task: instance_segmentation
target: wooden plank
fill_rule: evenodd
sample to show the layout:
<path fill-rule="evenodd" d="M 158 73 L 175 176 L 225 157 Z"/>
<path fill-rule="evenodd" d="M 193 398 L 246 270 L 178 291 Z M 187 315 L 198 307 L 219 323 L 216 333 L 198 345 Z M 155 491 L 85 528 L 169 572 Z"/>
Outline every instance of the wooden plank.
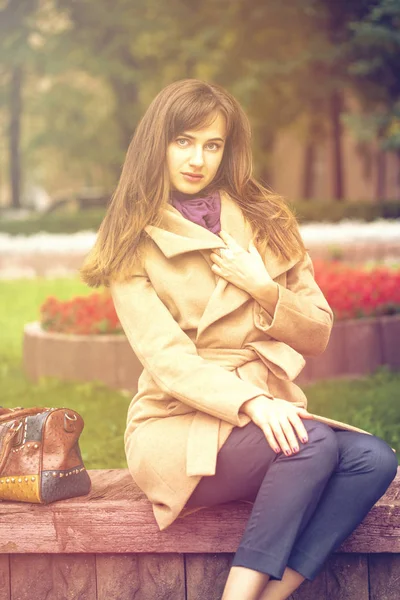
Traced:
<path fill-rule="evenodd" d="M 236 552 L 252 508 L 250 503 L 230 503 L 202 510 L 177 520 L 161 533 L 154 518 L 151 504 L 134 483 L 127 469 L 113 470 L 95 470 L 89 472 L 92 480 L 92 491 L 86 496 L 55 502 L 46 506 L 21 502 L 0 502 L 0 554 L 37 553 L 228 553 Z M 400 468 L 396 479 L 357 529 L 344 543 L 339 550 L 347 552 L 400 552 Z"/>
<path fill-rule="evenodd" d="M 136 594 L 140 586 L 140 579 L 138 575 L 138 555 L 132 554 L 123 555 L 111 554 L 98 554 L 96 558 L 97 596 L 97 600 L 110 600 L 114 598 L 125 599 L 136 598 Z"/>
<path fill-rule="evenodd" d="M 398 543 L 391 544 L 397 537 L 400 542 L 400 502 L 391 503 L 384 500 L 384 502 L 379 501 L 371 510 L 360 525 L 343 543 L 338 550 L 344 552 L 369 553 L 396 552 L 399 553 Z"/>
<path fill-rule="evenodd" d="M 175 554 L 163 555 L 129 555 L 125 556 L 113 555 L 107 555 L 97 556 L 97 600 L 185 600 L 184 556 Z"/>
<path fill-rule="evenodd" d="M 327 560 L 325 565 L 326 577 L 326 592 L 328 600 L 369 600 L 368 577 L 368 569 L 367 556 L 363 555 L 345 554 L 333 554 Z"/>
<path fill-rule="evenodd" d="M 398 600 L 400 593 L 400 555 L 380 554 L 368 556 L 370 589 L 370 600 Z"/>
<path fill-rule="evenodd" d="M 95 559 L 94 555 L 49 555 L 43 554 L 31 555 L 10 555 L 11 571 L 11 600 L 96 600 L 96 586 Z"/>
<path fill-rule="evenodd" d="M 230 553 L 224 554 L 211 554 L 207 555 L 201 554 L 185 554 L 185 561 L 187 600 L 220 600 L 225 586 L 233 558 L 234 554 Z"/>
<path fill-rule="evenodd" d="M 307 580 L 305 580 L 295 592 L 290 596 L 290 600 L 330 600 L 326 592 L 326 572 L 324 567 L 312 582 Z"/>
<path fill-rule="evenodd" d="M 11 600 L 10 591 L 10 578 L 9 574 L 10 568 L 9 559 L 9 555 L 6 554 L 2 555 L 0 553 L 0 600 Z"/>

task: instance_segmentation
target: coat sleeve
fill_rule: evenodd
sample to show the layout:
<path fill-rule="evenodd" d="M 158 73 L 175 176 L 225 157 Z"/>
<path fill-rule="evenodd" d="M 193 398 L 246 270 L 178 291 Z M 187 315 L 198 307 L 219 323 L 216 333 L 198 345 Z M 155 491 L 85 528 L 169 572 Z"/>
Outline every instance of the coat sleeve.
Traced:
<path fill-rule="evenodd" d="M 235 373 L 199 356 L 195 345 L 182 329 L 158 296 L 146 275 L 135 275 L 132 279 L 125 283 L 111 282 L 110 289 L 117 315 L 133 350 L 145 369 L 149 372 L 160 389 L 196 409 L 228 422 L 236 426 L 240 426 L 248 421 L 248 416 L 238 411 L 244 402 L 262 394 L 272 398 L 269 392 L 249 382 L 241 380 Z"/>
<path fill-rule="evenodd" d="M 257 328 L 275 339 L 286 343 L 301 354 L 313 356 L 321 354 L 327 346 L 333 324 L 333 312 L 314 278 L 314 268 L 310 257 L 307 252 L 303 259 L 296 263 L 287 273 L 287 287 L 278 284 L 278 300 L 272 316 L 263 305 L 262 298 L 257 298 L 255 314 L 255 324 Z"/>

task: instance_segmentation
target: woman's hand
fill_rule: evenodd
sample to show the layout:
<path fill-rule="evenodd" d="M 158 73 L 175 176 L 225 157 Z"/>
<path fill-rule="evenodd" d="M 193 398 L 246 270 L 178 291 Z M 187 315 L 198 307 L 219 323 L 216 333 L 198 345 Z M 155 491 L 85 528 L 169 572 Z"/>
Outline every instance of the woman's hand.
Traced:
<path fill-rule="evenodd" d="M 295 431 L 300 439 L 304 444 L 308 439 L 308 435 L 301 418 L 313 419 L 313 416 L 307 410 L 282 399 L 278 398 L 271 399 L 261 395 L 247 401 L 242 405 L 240 410 L 249 416 L 254 423 L 262 429 L 269 444 L 276 453 L 279 453 L 281 449 L 287 456 L 297 452 L 299 448 L 295 435 Z"/>
<path fill-rule="evenodd" d="M 216 254 L 215 252 L 211 253 L 210 257 L 214 263 L 211 268 L 214 273 L 222 277 L 231 283 L 251 294 L 252 292 L 273 281 L 269 275 L 262 258 L 252 241 L 250 242 L 248 251 L 246 251 L 227 233 L 221 230 L 220 235 L 221 239 L 225 242 L 227 248 L 220 249 L 221 255 Z"/>

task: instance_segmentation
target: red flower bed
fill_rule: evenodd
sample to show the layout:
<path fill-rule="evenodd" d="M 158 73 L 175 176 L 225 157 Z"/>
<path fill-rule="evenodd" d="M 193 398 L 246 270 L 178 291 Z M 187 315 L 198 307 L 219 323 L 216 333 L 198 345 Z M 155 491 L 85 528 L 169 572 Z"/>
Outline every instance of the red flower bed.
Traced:
<path fill-rule="evenodd" d="M 338 262 L 327 262 L 314 260 L 315 278 L 333 311 L 337 320 L 395 314 L 400 312 L 400 270 L 395 271 L 387 267 L 380 266 L 369 270 L 365 270 Z"/>
<path fill-rule="evenodd" d="M 314 260 L 315 278 L 335 314 L 335 320 L 339 320 L 400 313 L 400 271 L 395 271 L 385 267 L 377 267 L 368 271 L 338 262 L 329 262 Z M 83 297 L 76 297 L 71 300 L 62 301 L 50 296 L 41 307 L 41 325 L 44 330 L 56 332 L 80 334 L 111 334 L 123 332 L 114 308 L 113 301 L 108 291 L 101 293 L 96 293 Z"/>
<path fill-rule="evenodd" d="M 112 299 L 108 292 L 96 293 L 83 297 L 76 297 L 67 301 L 61 301 L 54 297 L 47 298 L 40 308 L 41 318 L 41 325 L 44 330 L 55 332 L 78 334 L 105 334 L 122 333 L 122 329 L 115 311 Z"/>

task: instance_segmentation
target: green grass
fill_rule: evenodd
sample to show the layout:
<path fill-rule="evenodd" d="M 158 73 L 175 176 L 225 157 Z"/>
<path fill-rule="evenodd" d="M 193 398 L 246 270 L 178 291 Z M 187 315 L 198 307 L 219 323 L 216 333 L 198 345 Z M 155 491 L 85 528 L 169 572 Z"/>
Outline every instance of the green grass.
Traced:
<path fill-rule="evenodd" d="M 77 279 L 49 279 L 40 278 L 33 280 L 0 281 L 0 372 L 1 396 L 0 405 L 5 407 L 32 406 L 65 407 L 78 411 L 86 423 L 79 441 L 83 459 L 87 468 L 126 468 L 123 440 L 127 411 L 132 396 L 107 388 L 99 383 L 66 383 L 53 378 L 44 378 L 36 384 L 29 382 L 24 375 L 21 364 L 23 327 L 25 323 L 39 319 L 39 306 L 49 294 L 64 299 L 94 292 Z M 309 401 L 308 409 L 312 412 L 353 424 L 383 438 L 400 453 L 400 404 L 398 400 L 400 385 L 400 373 L 392 373 L 385 368 L 381 368 L 368 378 L 357 380 L 335 380 L 311 385 L 304 388 Z"/>
<path fill-rule="evenodd" d="M 8 280 L 10 281 L 0 280 L 0 329 L 1 333 L 0 346 L 0 360 L 20 361 L 22 354 L 22 343 L 23 327 L 25 323 L 40 320 L 39 307 L 50 294 L 64 300 L 71 298 L 77 295 L 85 295 L 90 294 L 94 291 L 77 278 L 57 278 L 53 279 L 37 278 L 38 279 Z"/>
<path fill-rule="evenodd" d="M 0 375 L 2 394 L 1 405 L 5 407 L 12 407 L 21 406 L 25 408 L 34 406 L 65 407 L 75 410 L 84 418 L 85 426 L 79 441 L 83 460 L 87 469 L 112 468 L 127 468 L 124 450 L 123 437 L 125 426 L 127 409 L 131 398 L 117 391 L 111 390 L 100 384 L 64 382 L 53 378 L 42 378 L 38 384 L 33 384 L 27 380 L 20 366 L 4 363 L 0 366 Z"/>
<path fill-rule="evenodd" d="M 400 453 L 400 404 L 399 400 L 400 378 L 400 372 L 392 372 L 385 366 L 378 368 L 371 376 L 362 379 L 344 380 L 330 380 L 303 387 L 308 399 L 308 411 L 349 423 L 372 433 L 384 439 Z"/>
<path fill-rule="evenodd" d="M 100 383 L 68 383 L 52 378 L 44 378 L 36 385 L 27 380 L 21 367 L 23 328 L 25 323 L 39 319 L 39 306 L 50 295 L 65 299 L 78 295 L 90 294 L 94 291 L 77 279 L 49 279 L 39 278 L 34 280 L 0 281 L 0 374 L 1 396 L 0 405 L 6 407 L 22 406 L 27 407 L 35 406 L 66 407 L 76 410 L 81 414 L 86 424 L 80 439 L 80 445 L 83 459 L 87 468 L 126 468 L 126 462 L 123 445 L 123 437 L 127 410 L 131 398 L 120 392 L 111 390 Z"/>

